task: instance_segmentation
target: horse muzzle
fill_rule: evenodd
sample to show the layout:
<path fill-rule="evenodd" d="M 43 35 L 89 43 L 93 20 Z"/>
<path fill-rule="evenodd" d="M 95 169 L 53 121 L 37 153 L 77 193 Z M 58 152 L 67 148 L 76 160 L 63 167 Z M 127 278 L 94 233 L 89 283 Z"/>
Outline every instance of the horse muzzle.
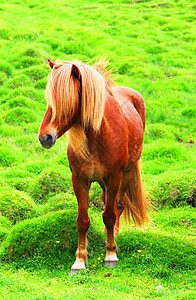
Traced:
<path fill-rule="evenodd" d="M 46 134 L 42 136 L 43 135 L 38 134 L 38 138 L 40 142 L 40 143 L 44 148 L 48 149 L 52 147 L 52 145 L 53 147 L 55 143 L 57 138 L 57 134 L 55 133 L 51 133 L 53 134 Z"/>

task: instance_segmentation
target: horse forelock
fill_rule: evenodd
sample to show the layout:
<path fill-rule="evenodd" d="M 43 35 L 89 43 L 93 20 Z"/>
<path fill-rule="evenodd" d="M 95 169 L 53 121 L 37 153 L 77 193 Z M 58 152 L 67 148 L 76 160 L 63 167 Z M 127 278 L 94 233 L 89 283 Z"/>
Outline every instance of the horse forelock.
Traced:
<path fill-rule="evenodd" d="M 63 116 L 66 117 L 67 115 L 71 116 L 80 103 L 81 107 L 81 121 L 84 129 L 85 128 L 90 125 L 94 130 L 98 131 L 101 125 L 104 113 L 106 100 L 107 94 L 106 96 L 107 90 L 110 94 L 112 81 L 107 77 L 111 72 L 106 71 L 104 75 L 104 70 L 105 66 L 97 63 L 93 66 L 86 65 L 77 61 L 70 62 L 66 61 L 58 64 L 58 68 L 54 67 L 48 77 L 48 82 L 46 90 L 46 97 L 48 105 L 52 106 L 53 115 L 53 119 L 59 119 Z M 79 84 L 78 78 L 77 80 L 72 73 L 72 69 L 73 63 L 78 68 L 81 79 Z"/>
<path fill-rule="evenodd" d="M 72 64 L 70 63 L 66 63 L 57 68 L 53 68 L 51 72 L 48 77 L 48 83 L 46 89 L 46 94 L 47 104 L 52 107 L 53 115 L 53 120 L 56 119 L 60 121 L 62 117 L 72 116 L 79 103 L 79 84 L 75 78 L 71 76 Z"/>

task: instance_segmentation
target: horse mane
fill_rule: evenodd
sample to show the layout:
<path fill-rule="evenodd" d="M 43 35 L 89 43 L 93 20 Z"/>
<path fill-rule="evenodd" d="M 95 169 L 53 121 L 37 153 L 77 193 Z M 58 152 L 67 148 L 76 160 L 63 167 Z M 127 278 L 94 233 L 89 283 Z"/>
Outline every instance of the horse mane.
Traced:
<path fill-rule="evenodd" d="M 81 118 L 82 126 L 84 129 L 90 125 L 96 131 L 99 131 L 104 113 L 106 100 L 106 93 L 108 92 L 112 94 L 111 88 L 114 83 L 109 77 L 112 71 L 106 68 L 108 63 L 103 59 L 97 62 L 92 66 L 90 66 L 78 61 L 68 61 L 56 62 L 51 72 L 48 77 L 48 83 L 46 89 L 46 95 L 47 103 L 51 106 L 53 113 L 53 120 L 55 119 L 59 120 L 63 117 L 72 116 L 75 110 L 81 105 Z M 81 82 L 81 86 L 79 86 L 79 82 L 72 72 L 72 65 L 76 66 L 79 71 Z M 81 103 L 79 102 L 81 97 Z"/>

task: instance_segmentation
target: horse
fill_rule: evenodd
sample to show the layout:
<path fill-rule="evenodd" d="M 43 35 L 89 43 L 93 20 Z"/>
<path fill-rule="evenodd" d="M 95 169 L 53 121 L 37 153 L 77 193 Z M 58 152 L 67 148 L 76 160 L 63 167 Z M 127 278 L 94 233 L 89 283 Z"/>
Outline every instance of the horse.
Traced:
<path fill-rule="evenodd" d="M 67 153 L 70 169 L 72 173 L 72 185 L 78 204 L 77 228 L 78 232 L 78 244 L 75 261 L 71 268 L 71 274 L 86 268 L 87 258 L 87 239 L 86 235 L 90 224 L 88 213 L 89 201 L 89 190 L 92 182 L 98 182 L 102 190 L 102 199 L 104 204 L 103 219 L 107 235 L 105 265 L 115 267 L 118 261 L 115 238 L 119 231 L 119 223 L 120 217 L 123 211 L 126 220 L 133 220 L 135 224 L 141 226 L 148 220 L 147 201 L 141 178 L 140 162 L 143 146 L 146 112 L 143 97 L 135 90 L 127 87 L 115 86 L 114 81 L 110 75 L 112 71 L 107 66 L 106 60 L 100 60 L 91 66 L 76 60 L 72 61 L 58 61 L 54 62 L 48 59 L 49 65 L 52 69 L 49 75 L 45 93 L 47 108 L 38 133 L 39 141 L 44 148 L 50 149 L 60 137 L 66 132 L 68 141 Z"/>

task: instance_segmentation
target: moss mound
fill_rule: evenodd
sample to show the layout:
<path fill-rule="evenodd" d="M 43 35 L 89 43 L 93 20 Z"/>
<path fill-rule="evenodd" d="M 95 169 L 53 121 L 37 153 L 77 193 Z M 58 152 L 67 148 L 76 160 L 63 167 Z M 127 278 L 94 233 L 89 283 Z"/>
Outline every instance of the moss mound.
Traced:
<path fill-rule="evenodd" d="M 6 125 L 0 127 L 0 132 L 1 136 L 6 137 L 10 137 L 21 136 L 23 133 L 22 129 L 18 127 L 14 126 Z M 6 146 L 7 148 L 7 145 Z"/>
<path fill-rule="evenodd" d="M 4 261 L 15 261 L 19 265 L 28 266 L 28 263 L 37 265 L 41 265 L 43 264 L 52 267 L 56 264 L 62 263 L 70 268 L 71 264 L 74 262 L 75 254 L 77 247 L 78 236 L 76 224 L 77 213 L 76 210 L 70 209 L 53 212 L 33 219 L 23 221 L 18 224 L 13 226 L 6 240 L 4 241 L 0 250 L 0 258 Z M 96 259 L 95 253 L 99 255 L 105 246 L 105 241 L 103 237 L 103 233 L 101 233 L 91 225 L 88 231 L 88 246 L 89 258 L 93 260 Z"/>
<path fill-rule="evenodd" d="M 50 199 L 49 197 L 47 204 L 43 206 L 44 211 L 57 211 L 67 209 L 75 209 L 73 210 L 77 211 L 77 201 L 75 195 L 74 195 L 69 192 L 65 193 L 60 193 L 56 195 L 52 196 L 52 194 Z"/>
<path fill-rule="evenodd" d="M 48 69 L 46 65 L 41 66 L 43 65 L 38 66 L 36 65 L 37 66 L 32 66 L 25 70 L 24 73 L 30 77 L 30 78 L 33 82 L 43 79 L 44 77 L 46 81 L 47 79 L 47 75 L 49 72 L 49 67 Z"/>
<path fill-rule="evenodd" d="M 3 228 L 1 227 L 6 228 L 10 228 L 12 225 L 10 221 L 5 217 L 0 214 L 0 227 Z"/>
<path fill-rule="evenodd" d="M 34 84 L 35 88 L 40 89 L 45 89 L 47 84 L 47 78 L 43 78 L 41 79 Z"/>
<path fill-rule="evenodd" d="M 25 170 L 19 170 L 17 165 L 16 167 L 12 167 L 12 168 L 6 171 L 2 172 L 2 177 L 3 175 L 5 179 L 8 184 L 18 190 L 23 191 L 28 191 L 29 186 L 34 179 L 34 175 L 31 173 Z"/>
<path fill-rule="evenodd" d="M 37 107 L 37 111 L 39 106 L 35 101 L 34 101 L 30 99 L 27 97 L 21 96 L 17 96 L 19 97 L 13 98 L 7 102 L 10 108 L 21 107 L 26 107 L 30 109 L 36 109 Z"/>
<path fill-rule="evenodd" d="M 0 37 L 3 39 L 9 39 L 10 35 L 12 35 L 12 31 L 8 28 L 6 27 L 2 27 L 0 30 Z"/>
<path fill-rule="evenodd" d="M 189 158 L 190 153 L 189 150 L 186 149 L 181 146 L 181 144 L 171 141 L 167 140 L 167 143 L 164 143 L 160 140 L 157 141 L 150 145 L 147 145 L 146 148 L 147 151 L 144 152 L 143 157 L 144 158 L 147 160 L 152 160 L 161 159 L 167 162 L 167 161 L 172 162 L 176 160 L 181 161 L 183 161 Z"/>
<path fill-rule="evenodd" d="M 26 194 L 23 192 L 18 191 L 13 189 L 11 189 L 7 191 L 1 191 L 0 198 L 0 213 L 5 217 L 6 217 L 14 224 L 22 220 L 35 216 L 35 204 L 31 198 Z"/>
<path fill-rule="evenodd" d="M 180 169 L 182 164 L 184 169 L 190 169 L 190 160 L 194 161 L 195 159 L 193 154 L 188 147 L 188 144 L 186 147 L 179 138 L 179 142 L 174 141 L 167 139 L 160 139 L 155 142 L 148 143 L 144 145 L 144 151 L 142 157 L 145 162 L 142 167 L 145 174 L 157 175 L 168 171 L 169 170 L 176 171 Z"/>
<path fill-rule="evenodd" d="M 27 56 L 29 57 L 22 57 L 18 60 L 18 64 L 15 66 L 19 69 L 22 68 L 24 69 L 32 66 L 35 65 L 39 64 L 40 60 L 37 58 L 31 57 Z"/>
<path fill-rule="evenodd" d="M 13 165 L 19 161 L 19 151 L 16 149 L 8 145 L 4 145 L 0 146 L 0 166 L 3 166 L 8 167 Z"/>
<path fill-rule="evenodd" d="M 175 134 L 176 132 L 176 128 L 172 126 L 160 124 L 151 124 L 149 125 L 148 125 L 146 130 L 145 133 L 145 143 L 149 143 L 147 142 L 153 143 L 151 142 L 159 139 L 176 140 Z"/>
<path fill-rule="evenodd" d="M 192 206 L 196 206 L 196 185 L 195 170 L 191 169 L 187 171 L 180 171 L 172 172 L 172 171 L 156 176 L 151 182 L 150 194 L 152 195 L 155 202 L 158 206 L 174 206 L 191 204 Z"/>
<path fill-rule="evenodd" d="M 32 99 L 36 101 L 40 102 L 40 100 L 42 100 L 45 105 L 45 100 L 43 101 L 43 94 L 40 93 L 35 89 L 31 87 L 27 86 L 22 86 L 17 88 L 10 91 L 9 92 L 9 99 L 13 98 L 17 98 L 19 96 L 24 96 L 30 99 Z"/>
<path fill-rule="evenodd" d="M 34 183 L 30 189 L 30 192 L 33 198 L 40 203 L 42 203 L 46 201 L 49 195 L 50 196 L 54 193 L 59 193 L 64 192 L 69 190 L 71 185 L 71 181 L 70 174 L 65 172 L 69 169 L 65 167 L 59 170 L 51 168 L 47 169 L 40 173 L 37 179 Z"/>
<path fill-rule="evenodd" d="M 0 86 L 5 84 L 5 83 L 7 79 L 7 78 L 6 74 L 0 71 Z"/>
<path fill-rule="evenodd" d="M 7 87 L 10 89 L 15 90 L 13 89 L 19 88 L 23 86 L 28 86 L 32 83 L 31 82 L 27 75 L 26 75 L 22 73 L 22 74 L 17 75 L 13 76 L 7 81 L 6 86 Z"/>
<path fill-rule="evenodd" d="M 31 47 L 27 46 L 25 48 L 24 47 L 20 53 L 19 53 L 18 57 L 26 57 L 24 56 L 29 57 L 39 57 L 42 55 L 38 52 L 40 51 L 37 51 L 35 47 Z"/>
<path fill-rule="evenodd" d="M 7 239 L 3 244 L 1 251 L 1 255 L 3 259 L 7 261 L 14 260 L 22 260 L 28 258 L 26 257 L 32 258 L 39 255 L 39 258 L 48 258 L 53 257 L 61 259 L 62 255 L 68 260 L 71 255 L 72 258 L 75 254 L 75 251 L 77 247 L 77 238 L 76 217 L 76 213 L 70 210 L 68 211 L 62 211 L 48 214 L 44 216 L 24 221 L 18 224 L 12 228 L 10 233 Z"/>
<path fill-rule="evenodd" d="M 10 64 L 3 62 L 0 61 L 0 68 L 1 72 L 5 73 L 8 77 L 12 75 L 12 68 Z"/>
<path fill-rule="evenodd" d="M 22 50 L 15 55 L 14 57 L 16 64 L 16 68 L 27 68 L 32 66 L 37 65 L 44 62 L 45 61 L 42 56 L 39 52 L 35 47 L 31 47 L 27 46 L 26 47 L 22 47 Z M 30 37 L 26 36 L 28 37 L 26 38 L 32 38 Z"/>
<path fill-rule="evenodd" d="M 0 246 L 1 244 L 5 239 L 8 235 L 9 232 L 7 228 L 1 227 L 0 228 Z"/>
<path fill-rule="evenodd" d="M 196 105 L 195 105 L 191 107 L 190 106 L 185 108 L 181 111 L 182 116 L 190 118 L 195 118 L 196 116 Z"/>
<path fill-rule="evenodd" d="M 37 116 L 35 112 L 33 110 L 23 107 L 17 107 L 10 110 L 5 113 L 4 118 L 5 122 L 12 124 L 29 123 L 34 122 L 37 120 Z"/>
<path fill-rule="evenodd" d="M 120 249 L 119 257 L 120 261 L 122 259 L 120 256 L 123 256 L 124 263 L 126 263 L 129 267 L 134 269 L 137 268 L 138 264 L 144 268 L 145 272 L 151 274 L 151 265 L 155 276 L 162 277 L 164 278 L 168 276 L 169 271 L 164 268 L 165 257 L 167 257 L 167 261 L 172 273 L 172 266 L 176 266 L 176 268 L 182 268 L 188 270 L 195 269 L 194 248 L 193 244 L 185 243 L 183 239 L 178 238 L 165 235 L 143 232 L 137 229 L 134 229 L 130 231 L 123 231 L 116 239 L 119 249 Z M 148 264 L 148 271 L 146 268 L 146 264 Z M 169 247 L 170 251 L 167 251 Z M 157 255 L 158 252 L 161 255 Z"/>

